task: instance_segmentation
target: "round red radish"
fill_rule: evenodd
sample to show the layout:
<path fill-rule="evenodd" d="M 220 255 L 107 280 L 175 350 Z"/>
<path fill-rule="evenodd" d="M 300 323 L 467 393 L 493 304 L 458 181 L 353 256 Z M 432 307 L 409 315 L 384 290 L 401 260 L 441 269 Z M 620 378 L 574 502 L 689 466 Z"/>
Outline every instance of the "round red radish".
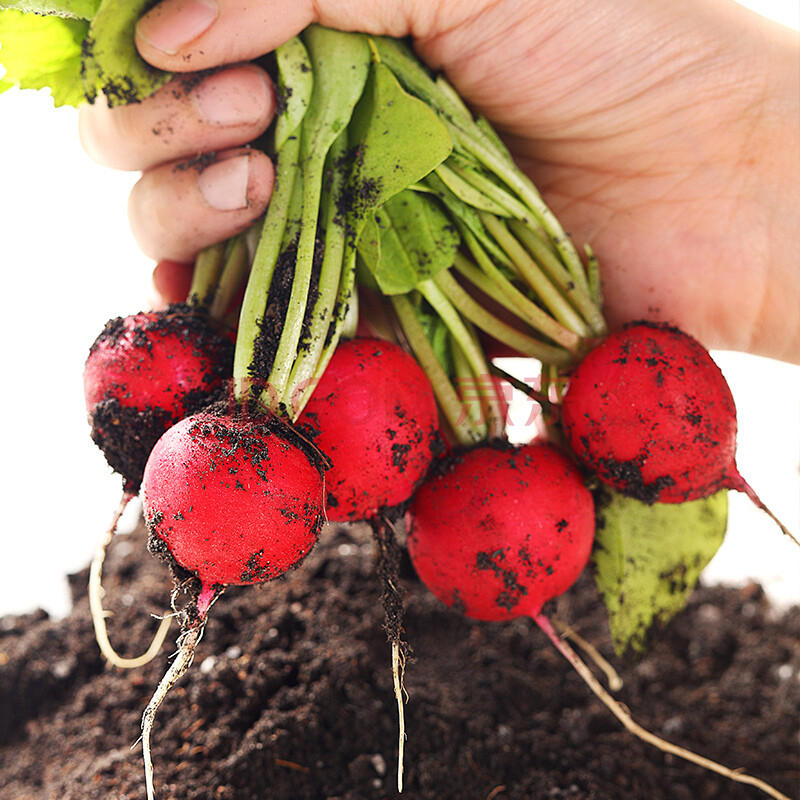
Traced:
<path fill-rule="evenodd" d="M 517 448 L 484 446 L 456 456 L 447 468 L 424 483 L 414 497 L 407 515 L 409 553 L 420 579 L 443 602 L 472 618 L 495 621 L 539 614 L 544 603 L 567 590 L 574 583 L 590 558 L 595 526 L 593 499 L 574 465 L 550 444 L 540 443 Z"/>
<path fill-rule="evenodd" d="M 231 374 L 233 347 L 210 328 L 204 316 L 191 311 L 185 306 L 173 306 L 162 312 L 143 312 L 109 321 L 92 346 L 84 368 L 84 393 L 93 439 L 101 449 L 112 468 L 121 474 L 134 490 L 138 487 L 149 452 L 160 436 L 175 422 L 207 405 Z"/>
<path fill-rule="evenodd" d="M 157 441 L 147 462 L 142 483 L 144 514 L 150 536 L 150 550 L 165 555 L 199 578 L 204 588 L 234 584 L 251 584 L 270 580 L 302 561 L 313 546 L 324 521 L 324 493 L 322 471 L 316 459 L 303 446 L 303 441 L 289 432 L 287 424 L 272 417 L 252 418 L 221 416 L 203 412 L 178 422 Z"/>
<path fill-rule="evenodd" d="M 607 337 L 585 357 L 572 374 L 562 406 L 562 420 L 565 436 L 580 461 L 596 472 L 600 480 L 644 502 L 681 502 L 706 497 L 724 488 L 741 488 L 735 462 L 737 422 L 734 399 L 721 372 L 701 343 L 671 325 L 638 321 Z"/>
<path fill-rule="evenodd" d="M 353 339 L 340 343 L 298 421 L 298 425 L 331 460 L 332 466 L 326 473 L 328 518 L 333 521 L 369 519 L 384 508 L 394 507 L 407 501 L 427 471 L 438 444 L 438 412 L 431 384 L 416 360 L 396 344 L 376 339 Z"/>

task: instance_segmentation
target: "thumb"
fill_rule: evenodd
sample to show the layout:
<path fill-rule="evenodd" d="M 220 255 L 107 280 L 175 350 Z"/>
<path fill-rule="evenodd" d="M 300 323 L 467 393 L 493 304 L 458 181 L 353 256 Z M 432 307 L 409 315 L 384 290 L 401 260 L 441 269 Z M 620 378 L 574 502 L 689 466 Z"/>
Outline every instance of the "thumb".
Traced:
<path fill-rule="evenodd" d="M 433 3 L 428 0 L 358 0 L 344 3 L 339 0 L 164 0 L 141 18 L 136 29 L 136 44 L 143 58 L 157 67 L 172 71 L 194 71 L 256 58 L 272 50 L 314 22 L 333 28 L 399 37 L 410 35 L 425 38 L 433 34 L 440 25 L 447 29 L 464 17 L 464 5 L 473 13 L 492 4 L 492 0 L 473 0 L 463 3 L 453 2 Z M 456 20 L 442 19 L 442 7 L 451 8 Z"/>

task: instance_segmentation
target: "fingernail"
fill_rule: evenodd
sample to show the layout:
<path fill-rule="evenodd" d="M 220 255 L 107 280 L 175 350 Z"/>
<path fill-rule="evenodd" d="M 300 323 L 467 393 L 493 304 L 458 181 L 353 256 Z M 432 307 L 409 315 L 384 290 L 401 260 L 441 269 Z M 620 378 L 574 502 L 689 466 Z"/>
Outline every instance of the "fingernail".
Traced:
<path fill-rule="evenodd" d="M 253 70 L 237 70 L 235 75 L 225 72 L 215 74 L 205 79 L 191 94 L 196 108 L 202 119 L 210 124 L 220 126 L 233 126 L 256 123 L 263 118 L 270 101 L 270 91 L 266 81 L 260 72 Z"/>
<path fill-rule="evenodd" d="M 219 161 L 207 167 L 198 175 L 197 180 L 199 189 L 206 202 L 213 208 L 220 211 L 228 211 L 246 208 L 248 204 L 247 192 L 249 173 L 249 159 L 247 155 L 242 155 Z"/>
<path fill-rule="evenodd" d="M 174 55 L 205 32 L 217 18 L 219 11 L 215 0 L 166 0 L 141 18 L 136 27 L 136 35 L 154 47 L 170 55 Z"/>

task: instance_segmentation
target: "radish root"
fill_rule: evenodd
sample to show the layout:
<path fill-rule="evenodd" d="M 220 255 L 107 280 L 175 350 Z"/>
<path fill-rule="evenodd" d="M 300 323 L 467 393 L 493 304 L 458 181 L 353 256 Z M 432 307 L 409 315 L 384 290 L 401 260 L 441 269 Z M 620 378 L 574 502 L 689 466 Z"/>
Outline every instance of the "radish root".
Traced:
<path fill-rule="evenodd" d="M 119 655 L 110 643 L 106 623 L 109 612 L 105 611 L 102 604 L 104 593 L 102 586 L 102 570 L 107 549 L 114 536 L 121 517 L 129 503 L 134 497 L 133 493 L 125 491 L 112 518 L 111 523 L 97 549 L 91 563 L 88 590 L 90 609 L 97 643 L 103 655 L 111 665 L 124 669 L 131 669 L 143 666 L 151 661 L 160 651 L 171 624 L 171 615 L 166 615 L 162 618 L 158 629 L 149 647 L 142 655 L 132 658 L 126 658 Z"/>
<path fill-rule="evenodd" d="M 572 666 L 588 686 L 630 733 L 665 753 L 671 754 L 723 776 L 733 781 L 753 786 L 776 800 L 790 800 L 790 798 L 762 780 L 734 770 L 667 741 L 646 730 L 633 720 L 629 712 L 608 693 L 567 642 L 560 637 L 547 617 L 539 613 L 534 620 L 556 648 Z"/>
<path fill-rule="evenodd" d="M 730 488 L 740 491 L 747 495 L 751 502 L 768 515 L 778 526 L 784 535 L 786 535 L 795 545 L 800 546 L 800 541 L 784 524 L 765 504 L 760 498 L 755 491 L 736 470 L 731 479 L 731 484 Z"/>
<path fill-rule="evenodd" d="M 398 641 L 393 641 L 392 646 L 392 672 L 395 697 L 397 702 L 399 726 L 398 748 L 397 783 L 398 794 L 403 792 L 403 786 L 404 745 L 406 740 L 404 713 L 404 700 L 405 690 L 403 684 L 403 677 L 405 665 L 405 659 Z"/>
<path fill-rule="evenodd" d="M 378 571 L 383 585 L 382 602 L 384 609 L 384 628 L 391 646 L 391 657 L 394 694 L 397 702 L 399 731 L 398 740 L 397 788 L 399 794 L 403 792 L 404 747 L 406 738 L 404 712 L 404 695 L 403 676 L 408 645 L 401 640 L 403 617 L 403 594 L 399 582 L 400 552 L 393 523 L 389 517 L 384 515 L 371 521 L 373 534 L 379 548 L 379 560 Z"/>
<path fill-rule="evenodd" d="M 582 650 L 605 675 L 611 692 L 619 692 L 623 687 L 623 680 L 612 666 L 599 652 L 593 645 L 582 637 L 569 625 L 559 620 L 554 618 L 553 623 L 563 637 L 569 639 Z"/>
<path fill-rule="evenodd" d="M 187 630 L 178 638 L 178 650 L 173 662 L 156 689 L 142 716 L 141 735 L 147 796 L 148 800 L 155 800 L 153 769 L 150 744 L 151 731 L 157 710 L 171 688 L 189 668 L 193 660 L 196 647 L 202 637 L 205 626 L 206 617 Z"/>

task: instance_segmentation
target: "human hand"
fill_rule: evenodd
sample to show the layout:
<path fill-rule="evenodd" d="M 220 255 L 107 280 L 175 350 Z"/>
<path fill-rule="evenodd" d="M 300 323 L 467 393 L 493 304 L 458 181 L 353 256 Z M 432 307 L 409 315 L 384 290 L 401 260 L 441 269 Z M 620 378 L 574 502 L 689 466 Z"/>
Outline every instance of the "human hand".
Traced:
<path fill-rule="evenodd" d="M 738 349 L 800 361 L 800 281 L 795 262 L 800 241 L 797 114 L 800 95 L 797 36 L 725 0 L 652 2 L 565 0 L 547 5 L 499 0 L 311 3 L 269 0 L 165 0 L 139 22 L 137 46 L 153 65 L 182 73 L 247 60 L 267 52 L 314 21 L 331 27 L 397 36 L 412 35 L 418 55 L 445 74 L 474 109 L 492 120 L 578 246 L 589 241 L 600 259 L 606 298 L 605 312 L 612 325 L 641 316 L 669 320 L 698 337 L 706 346 Z M 81 132 L 86 149 L 103 164 L 144 171 L 129 201 L 132 228 L 143 249 L 155 258 L 189 259 L 200 249 L 241 229 L 263 212 L 271 186 L 271 167 L 265 155 L 240 148 L 268 126 L 275 105 L 270 86 L 257 66 L 238 66 L 176 80 L 144 103 L 111 111 L 97 105 L 81 114 Z"/>

